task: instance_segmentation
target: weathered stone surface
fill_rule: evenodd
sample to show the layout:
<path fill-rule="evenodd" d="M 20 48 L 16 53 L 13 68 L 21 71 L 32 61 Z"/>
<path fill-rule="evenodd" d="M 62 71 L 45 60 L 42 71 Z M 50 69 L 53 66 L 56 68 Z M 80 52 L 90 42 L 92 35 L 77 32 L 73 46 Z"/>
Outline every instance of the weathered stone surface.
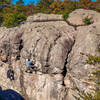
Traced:
<path fill-rule="evenodd" d="M 87 92 L 91 91 L 90 90 L 90 88 L 92 88 L 96 85 L 93 82 L 89 81 L 89 79 L 92 75 L 91 73 L 94 71 L 97 65 L 91 65 L 86 63 L 86 59 L 89 59 L 84 55 L 79 54 L 81 53 L 81 52 L 86 54 L 90 54 L 94 56 L 98 56 L 99 54 L 97 50 L 98 44 L 100 44 L 100 30 L 99 32 L 100 28 L 99 29 L 100 25 L 99 23 L 95 23 L 89 26 L 79 27 L 77 31 L 76 40 L 71 52 L 68 58 L 68 64 L 66 65 L 68 73 L 67 74 L 65 78 L 65 83 L 67 88 L 69 88 L 69 95 L 68 100 L 74 100 L 73 95 L 71 98 L 71 95 L 76 94 L 75 91 L 75 89 L 76 85 L 79 89 L 84 90 Z"/>
<path fill-rule="evenodd" d="M 83 19 L 86 17 L 92 18 L 92 20 L 94 23 L 99 22 L 100 22 L 100 14 L 95 11 L 90 10 L 78 9 L 74 11 L 69 15 L 68 21 L 72 24 L 75 25 L 84 25 Z"/>
<path fill-rule="evenodd" d="M 66 22 L 62 21 L 52 22 L 39 22 L 41 23 L 27 21 L 25 24 L 20 25 L 20 27 L 10 28 L 9 29 L 1 27 L 0 30 L 0 46 L 3 52 L 2 56 L 6 56 L 6 63 L 4 62 L 0 63 L 0 72 L 1 70 L 0 77 L 0 86 L 4 88 L 2 89 L 7 89 L 9 88 L 15 90 L 21 94 L 25 97 L 25 100 L 66 100 L 66 97 L 67 91 L 64 85 L 64 77 L 62 73 L 63 72 L 66 56 L 71 47 L 74 42 L 74 38 L 75 32 L 73 27 L 69 26 Z M 26 68 L 25 59 L 28 58 L 32 61 L 34 61 L 36 66 L 38 70 L 36 73 L 34 72 L 31 74 L 25 72 Z M 6 76 L 6 71 L 7 73 L 8 68 L 12 68 L 14 70 L 15 74 L 15 80 L 11 82 Z M 58 15 L 45 15 L 51 18 L 58 18 Z M 42 16 L 42 13 L 40 17 L 44 18 L 44 13 Z M 36 15 L 36 19 L 37 18 L 39 14 Z"/>
<path fill-rule="evenodd" d="M 33 16 L 31 16 L 27 18 L 27 22 L 32 22 L 38 20 L 58 20 L 56 19 L 60 20 L 63 20 L 62 15 L 56 15 L 56 16 L 53 14 L 48 14 L 50 15 L 39 13 L 37 14 L 36 14 Z"/>
<path fill-rule="evenodd" d="M 86 61 L 87 57 L 80 54 L 80 52 L 87 53 L 89 53 L 93 55 L 100 55 L 97 51 L 97 46 L 100 45 L 100 29 L 99 18 L 100 14 L 94 11 L 79 9 L 70 14 L 70 16 L 67 20 L 72 24 L 71 26 L 66 23 L 68 22 L 64 22 L 61 16 L 62 15 L 55 15 L 37 14 L 33 16 L 28 17 L 27 21 L 19 26 L 20 27 L 10 28 L 9 29 L 2 27 L 0 27 L 0 86 L 4 89 L 11 89 L 15 90 L 22 95 L 25 99 L 26 100 L 74 100 L 73 95 L 77 95 L 77 94 L 75 90 L 76 85 L 80 90 L 90 91 L 90 88 L 96 87 L 94 83 L 88 80 L 91 75 L 91 72 L 95 70 L 95 66 L 93 65 L 86 64 Z M 25 72 L 26 68 L 25 59 L 27 58 L 31 59 L 30 60 L 35 62 L 35 65 L 38 70 L 35 72 L 34 70 L 32 74 L 30 74 Z M 84 24 L 82 20 L 85 16 L 93 17 L 93 21 L 95 22 L 91 25 L 78 27 L 75 31 L 73 25 L 80 25 Z M 15 80 L 11 82 L 6 76 L 6 71 L 7 73 L 8 68 L 12 68 L 14 70 L 15 74 Z M 64 64 L 66 64 L 66 60 L 65 60 L 67 55 L 70 55 L 66 58 L 68 58 L 67 65 Z M 41 23 L 37 20 L 42 20 Z M 55 21 L 50 21 L 53 19 L 55 19 Z M 36 19 L 38 22 L 34 22 Z M 45 22 L 46 20 L 50 20 L 49 21 Z M 67 75 L 66 72 L 66 67 L 67 69 Z M 74 41 L 75 43 L 73 47 L 73 45 Z M 59 21 L 57 20 L 62 19 Z"/>

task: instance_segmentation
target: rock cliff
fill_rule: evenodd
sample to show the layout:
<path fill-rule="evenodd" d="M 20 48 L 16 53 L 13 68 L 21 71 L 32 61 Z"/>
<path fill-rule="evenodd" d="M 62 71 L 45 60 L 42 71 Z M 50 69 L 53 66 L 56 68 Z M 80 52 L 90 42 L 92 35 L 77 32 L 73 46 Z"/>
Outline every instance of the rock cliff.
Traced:
<path fill-rule="evenodd" d="M 73 96 L 71 95 L 77 95 L 74 90 L 75 86 L 77 86 L 81 89 L 85 89 L 87 92 L 93 86 L 95 86 L 93 82 L 92 83 L 88 81 L 88 79 L 91 74 L 91 73 L 95 68 L 95 66 L 91 66 L 85 63 L 86 57 L 85 57 L 79 54 L 81 53 L 79 52 L 90 53 L 94 55 L 100 55 L 96 51 L 97 47 L 100 43 L 100 29 L 99 18 L 100 14 L 94 11 L 80 9 L 71 13 L 67 21 L 64 21 L 61 16 L 62 15 L 54 15 L 38 14 L 28 17 L 27 21 L 22 23 L 20 26 L 8 29 L 3 27 L 0 27 L 0 86 L 4 89 L 11 89 L 15 90 L 22 95 L 25 99 L 26 100 L 74 100 Z M 84 15 L 88 16 L 92 15 L 93 19 L 95 19 L 95 15 L 97 17 L 98 21 L 94 21 L 94 23 L 88 26 L 84 26 L 82 21 L 78 21 L 80 20 L 76 17 L 81 13 L 80 19 L 82 20 Z M 27 65 L 26 67 L 25 61 L 27 58 L 34 62 L 37 70 L 36 70 L 31 73 L 27 73 L 25 72 Z M 9 68 L 13 69 L 15 73 L 15 79 L 14 81 L 10 81 L 6 76 L 7 71 Z M 76 31 L 74 25 L 80 25 L 78 26 Z"/>

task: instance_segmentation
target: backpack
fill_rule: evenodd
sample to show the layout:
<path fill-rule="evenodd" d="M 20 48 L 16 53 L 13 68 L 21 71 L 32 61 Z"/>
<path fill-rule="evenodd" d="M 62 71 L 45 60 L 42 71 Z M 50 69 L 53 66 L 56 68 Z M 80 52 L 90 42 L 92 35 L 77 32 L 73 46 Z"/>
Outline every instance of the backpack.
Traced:
<path fill-rule="evenodd" d="M 14 80 L 14 71 L 10 69 L 7 71 L 7 79 L 8 77 L 11 81 Z"/>

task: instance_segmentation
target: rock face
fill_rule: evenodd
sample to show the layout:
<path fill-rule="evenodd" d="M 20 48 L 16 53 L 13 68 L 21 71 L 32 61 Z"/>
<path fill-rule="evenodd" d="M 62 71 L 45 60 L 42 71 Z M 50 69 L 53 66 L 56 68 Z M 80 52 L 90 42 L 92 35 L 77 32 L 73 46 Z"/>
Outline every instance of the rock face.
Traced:
<path fill-rule="evenodd" d="M 83 55 L 80 53 L 90 54 L 94 56 L 99 56 L 100 54 L 97 49 L 98 49 L 98 47 L 100 43 L 100 25 L 98 20 L 98 22 L 93 21 L 95 22 L 92 25 L 79 27 L 77 29 L 77 34 L 75 38 L 75 43 L 68 57 L 68 62 L 66 66 L 67 68 L 67 74 L 65 78 L 65 83 L 66 87 L 68 90 L 68 94 L 67 96 L 68 100 L 74 100 L 73 96 L 71 95 L 77 95 L 76 91 L 75 90 L 76 86 L 77 87 L 81 90 L 85 90 L 86 92 L 90 92 L 91 88 L 95 88 L 95 83 L 93 81 L 89 81 L 89 80 L 93 75 L 90 73 L 94 72 L 97 66 L 98 65 L 91 65 L 86 63 L 86 61 L 88 58 L 84 55 Z M 71 15 L 71 17 L 73 13 L 74 14 L 74 12 L 78 12 L 83 11 L 79 15 L 87 13 L 91 16 L 92 13 L 94 16 L 94 18 L 100 16 L 100 14 L 97 13 L 93 11 L 83 10 L 81 8 L 81 10 L 77 10 L 73 12 Z M 75 23 L 76 20 L 72 22 L 73 23 Z M 83 23 L 78 23 L 81 24 Z M 70 17 L 69 19 L 71 19 Z M 97 19 L 99 20 L 99 18 Z M 76 14 L 78 13 L 75 13 Z"/>
<path fill-rule="evenodd" d="M 62 19 L 61 15 L 51 15 L 41 14 L 37 14 L 29 17 L 26 22 L 22 24 L 18 27 L 8 29 L 3 27 L 0 28 L 0 86 L 4 89 L 12 89 L 16 91 L 22 95 L 25 99 L 26 100 L 74 100 L 73 96 L 71 95 L 78 95 L 76 94 L 74 89 L 76 85 L 77 86 L 81 89 L 86 89 L 86 91 L 90 91 L 89 90 L 94 84 L 93 82 L 89 82 L 88 79 L 95 66 L 91 66 L 85 63 L 86 57 L 81 55 L 80 56 L 80 52 L 86 53 L 90 53 L 94 55 L 98 55 L 97 51 L 96 53 L 97 46 L 100 42 L 99 39 L 100 34 L 99 23 L 94 22 L 92 25 L 79 27 L 75 31 L 74 27 L 73 27 L 69 25 Z M 73 19 L 73 17 L 77 16 L 78 10 L 82 16 L 85 13 L 89 13 L 89 16 L 92 12 L 95 16 L 100 16 L 100 14 L 96 13 L 96 12 L 84 10 L 80 9 L 75 11 L 71 13 L 69 18 L 68 20 L 72 25 L 77 24 L 81 26 L 82 22 L 76 23 L 77 19 Z M 25 71 L 27 66 L 26 65 L 25 59 L 28 59 L 27 58 L 34 62 L 37 70 L 36 70 L 31 73 L 26 73 Z M 15 79 L 14 81 L 10 81 L 6 76 L 7 71 L 9 68 L 13 69 L 15 73 Z M 66 66 L 66 61 L 68 57 L 67 65 Z M 66 68 L 67 70 L 67 75 L 66 72 Z M 43 20 L 40 22 L 38 21 Z"/>
<path fill-rule="evenodd" d="M 68 21 L 74 25 L 84 25 L 83 19 L 86 17 L 92 18 L 92 21 L 95 22 L 93 23 L 100 22 L 100 14 L 95 11 L 90 10 L 78 9 L 74 11 L 69 15 Z"/>
<path fill-rule="evenodd" d="M 1 72 L 0 75 L 0 84 L 4 89 L 8 89 L 9 88 L 15 90 L 21 94 L 25 99 L 26 100 L 62 100 L 66 98 L 66 89 L 64 85 L 64 78 L 63 71 L 65 63 L 66 56 L 69 51 L 71 48 L 74 42 L 74 38 L 75 32 L 73 27 L 69 26 L 66 22 L 62 21 L 58 21 L 52 22 L 54 21 L 48 22 L 32 22 L 32 19 L 29 17 L 26 22 L 18 27 L 8 29 L 6 28 L 1 27 L 0 30 L 0 35 L 1 55 L 2 61 L 3 61 L 0 67 Z M 33 74 L 27 73 L 25 72 L 26 68 L 25 59 L 26 59 L 28 58 L 32 61 L 34 61 L 38 71 L 31 73 Z M 6 73 L 9 68 L 13 69 L 15 73 L 15 79 L 14 81 L 10 81 L 10 80 L 6 78 Z M 41 17 L 47 16 L 51 18 L 51 15 L 38 14 L 33 16 L 33 20 L 35 17 L 37 21 L 38 16 L 42 16 Z M 61 18 L 61 16 L 52 15 L 52 18 L 57 18 L 57 17 Z"/>
<path fill-rule="evenodd" d="M 41 20 L 63 20 L 61 15 L 56 15 L 56 16 L 53 14 L 48 14 L 50 15 L 39 13 L 33 16 L 29 16 L 27 19 L 27 22 L 33 22 L 37 20 L 39 21 L 39 20 L 43 21 Z"/>

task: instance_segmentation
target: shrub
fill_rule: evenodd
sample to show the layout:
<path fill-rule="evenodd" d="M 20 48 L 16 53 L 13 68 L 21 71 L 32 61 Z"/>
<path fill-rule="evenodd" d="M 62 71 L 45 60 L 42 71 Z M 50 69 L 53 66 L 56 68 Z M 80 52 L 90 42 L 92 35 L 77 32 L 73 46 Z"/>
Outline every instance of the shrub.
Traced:
<path fill-rule="evenodd" d="M 51 12 L 51 13 L 58 14 L 62 14 L 62 13 L 64 10 L 64 2 L 58 1 L 53 2 L 50 6 Z"/>
<path fill-rule="evenodd" d="M 100 100 L 100 66 L 98 67 L 96 67 L 96 71 L 91 73 L 93 74 L 92 80 L 96 83 L 96 88 L 91 90 L 93 90 L 93 93 L 87 93 L 83 90 L 81 90 L 78 88 L 76 88 L 77 92 L 79 96 L 74 96 L 76 100 Z M 90 64 L 94 64 L 94 61 L 96 63 L 100 63 L 100 56 L 93 56 L 89 54 L 85 54 L 81 52 L 81 53 L 79 54 L 84 55 L 88 57 L 88 60 L 85 61 L 89 61 L 86 63 Z"/>
<path fill-rule="evenodd" d="M 1 12 L 0 15 L 0 27 L 3 22 L 3 17 Z"/>
<path fill-rule="evenodd" d="M 85 61 L 89 64 L 93 64 L 100 63 L 100 56 L 93 56 L 89 54 L 87 54 L 85 55 L 89 58 Z"/>
<path fill-rule="evenodd" d="M 99 69 L 92 73 L 95 77 L 94 76 L 95 80 L 94 78 L 96 84 L 96 88 L 91 90 L 94 91 L 90 93 L 86 93 L 84 90 L 80 90 L 80 89 L 76 87 L 77 92 L 79 96 L 75 96 L 73 97 L 77 100 L 100 100 L 100 67 L 98 67 Z"/>
<path fill-rule="evenodd" d="M 1 15 L 0 17 L 0 25 L 1 25 L 3 21 L 3 17 Z"/>
<path fill-rule="evenodd" d="M 77 86 L 76 88 L 77 92 L 79 96 L 80 97 L 75 96 L 73 97 L 77 100 L 97 100 L 94 98 L 96 97 L 91 94 L 92 93 L 87 93 L 83 90 L 80 90 Z"/>
<path fill-rule="evenodd" d="M 74 1 L 73 2 L 71 1 L 65 1 L 64 4 L 64 12 L 62 17 L 65 19 L 67 19 L 68 18 L 70 13 L 76 9 L 80 8 L 78 7 L 79 3 Z"/>
<path fill-rule="evenodd" d="M 15 23 L 17 23 L 17 25 L 26 20 L 27 16 L 23 13 L 18 13 L 15 20 Z"/>
<path fill-rule="evenodd" d="M 49 6 L 51 5 L 54 0 L 38 0 L 40 1 L 36 4 L 35 9 L 35 13 L 50 13 L 51 10 Z"/>
<path fill-rule="evenodd" d="M 13 27 L 11 26 L 16 23 L 14 23 L 14 18 L 13 14 L 6 14 L 4 17 L 4 19 L 3 26 L 8 27 Z"/>
<path fill-rule="evenodd" d="M 25 17 L 24 13 L 21 13 L 15 12 L 13 13 L 9 13 L 4 16 L 4 19 L 3 26 L 10 28 L 10 27 L 14 27 L 20 24 L 20 22 L 24 21 L 25 19 L 26 21 L 26 15 Z"/>
<path fill-rule="evenodd" d="M 90 9 L 92 5 L 92 4 L 91 0 L 80 0 L 79 3 L 80 1 L 81 8 L 88 9 Z"/>
<path fill-rule="evenodd" d="M 100 62 L 100 56 L 93 56 L 90 54 L 85 54 L 81 52 L 79 53 L 82 55 L 84 55 L 88 57 L 88 60 L 87 58 L 86 63 L 91 64 L 99 64 Z"/>
<path fill-rule="evenodd" d="M 71 13 L 69 11 L 65 11 L 62 16 L 65 20 L 66 19 L 69 17 L 69 13 Z"/>
<path fill-rule="evenodd" d="M 83 19 L 83 22 L 87 25 L 93 24 L 92 23 L 92 18 L 86 17 Z"/>

